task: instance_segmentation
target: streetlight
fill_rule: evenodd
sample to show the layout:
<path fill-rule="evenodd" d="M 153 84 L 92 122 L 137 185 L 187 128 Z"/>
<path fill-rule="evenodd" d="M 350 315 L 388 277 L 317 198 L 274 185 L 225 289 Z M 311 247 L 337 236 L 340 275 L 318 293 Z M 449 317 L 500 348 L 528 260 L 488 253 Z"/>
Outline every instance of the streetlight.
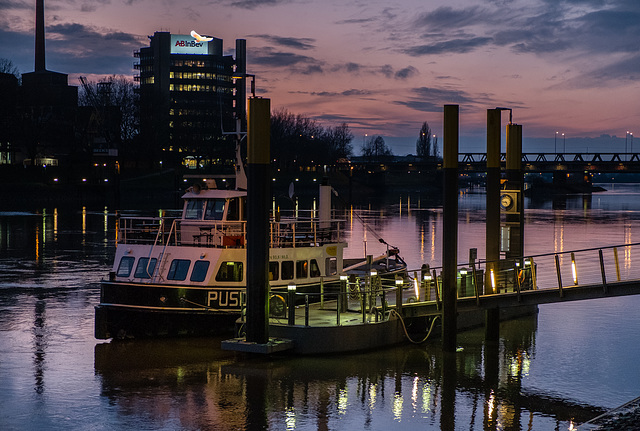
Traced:
<path fill-rule="evenodd" d="M 566 147 L 565 142 L 566 144 L 565 138 L 565 134 L 563 131 L 562 135 L 563 139 L 563 153 L 567 152 L 566 151 Z"/>
<path fill-rule="evenodd" d="M 558 154 L 557 153 L 557 137 L 559 132 L 557 131 L 555 132 L 554 141 L 554 153 Z"/>
<path fill-rule="evenodd" d="M 256 96 L 255 91 L 255 74 L 252 74 L 245 73 L 241 74 L 232 76 L 233 79 L 246 79 L 247 77 L 251 78 L 251 93 L 253 98 L 257 97 Z"/>

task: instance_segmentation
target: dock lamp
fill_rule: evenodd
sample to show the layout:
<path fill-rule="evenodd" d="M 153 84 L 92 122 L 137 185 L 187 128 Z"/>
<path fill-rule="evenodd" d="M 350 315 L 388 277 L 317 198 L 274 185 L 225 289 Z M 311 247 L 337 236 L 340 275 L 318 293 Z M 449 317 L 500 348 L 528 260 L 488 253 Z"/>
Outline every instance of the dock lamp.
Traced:
<path fill-rule="evenodd" d="M 347 312 L 347 294 L 348 276 L 343 273 L 340 277 L 340 293 L 338 299 L 339 308 L 341 312 Z"/>
<path fill-rule="evenodd" d="M 403 293 L 403 279 L 400 275 L 396 275 L 395 281 L 396 291 L 396 305 L 399 309 L 402 305 Z"/>
<path fill-rule="evenodd" d="M 425 286 L 425 300 L 429 300 L 430 298 L 431 283 L 432 277 L 429 273 L 425 273 L 423 277 L 424 282 Z"/>
<path fill-rule="evenodd" d="M 290 283 L 287 290 L 288 292 L 288 325 L 295 325 L 295 305 L 296 287 L 296 283 Z"/>
<path fill-rule="evenodd" d="M 496 293 L 496 285 L 494 269 L 490 269 L 490 280 L 493 294 L 494 293 Z"/>

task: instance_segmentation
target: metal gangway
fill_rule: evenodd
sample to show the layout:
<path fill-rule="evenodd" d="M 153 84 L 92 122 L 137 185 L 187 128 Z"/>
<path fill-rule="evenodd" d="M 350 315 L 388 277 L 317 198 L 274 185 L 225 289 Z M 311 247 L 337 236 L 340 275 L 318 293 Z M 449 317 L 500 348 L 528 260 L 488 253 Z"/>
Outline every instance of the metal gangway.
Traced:
<path fill-rule="evenodd" d="M 532 255 L 517 259 L 502 259 L 497 262 L 479 261 L 457 265 L 457 312 L 462 313 L 481 310 L 516 307 L 640 294 L 640 243 L 618 245 Z M 420 269 L 409 270 L 402 276 L 386 276 L 374 272 L 360 277 L 340 277 L 326 278 L 315 293 L 297 293 L 294 285 L 286 292 L 272 292 L 270 302 L 271 320 L 282 324 L 312 326 L 337 326 L 377 322 L 394 317 L 409 318 L 442 315 L 442 268 L 423 265 Z"/>

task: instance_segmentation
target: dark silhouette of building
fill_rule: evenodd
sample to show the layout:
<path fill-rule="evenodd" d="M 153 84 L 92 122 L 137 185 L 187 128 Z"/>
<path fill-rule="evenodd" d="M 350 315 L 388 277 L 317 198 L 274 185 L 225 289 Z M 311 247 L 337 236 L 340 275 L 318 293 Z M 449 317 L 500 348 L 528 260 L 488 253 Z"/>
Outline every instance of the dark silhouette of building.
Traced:
<path fill-rule="evenodd" d="M 14 142 L 14 124 L 16 120 L 15 110 L 17 101 L 18 90 L 19 84 L 18 79 L 15 75 L 8 73 L 0 73 L 0 161 L 0 165 L 9 165 L 14 163 L 16 150 Z"/>
<path fill-rule="evenodd" d="M 233 158 L 233 139 L 225 133 L 236 131 L 236 119 L 245 120 L 246 81 L 246 40 L 236 40 L 236 58 L 223 54 L 222 39 L 198 36 L 194 31 L 191 35 L 172 34 L 168 32 L 155 32 L 153 36 L 149 36 L 151 46 L 142 48 L 133 54 L 140 61 L 133 66 L 141 72 L 135 78 L 140 84 L 140 138 L 146 154 L 152 159 L 165 161 L 165 166 L 171 164 L 195 168 L 222 165 Z"/>
<path fill-rule="evenodd" d="M 18 157 L 28 164 L 43 164 L 42 160 L 56 160 L 48 163 L 57 163 L 57 159 L 73 156 L 75 148 L 75 125 L 78 97 L 78 87 L 68 85 L 68 75 L 47 70 L 45 66 L 44 0 L 36 0 L 35 71 L 22 74 L 22 84 L 18 88 L 16 103 L 16 118 L 14 139 L 20 149 Z"/>

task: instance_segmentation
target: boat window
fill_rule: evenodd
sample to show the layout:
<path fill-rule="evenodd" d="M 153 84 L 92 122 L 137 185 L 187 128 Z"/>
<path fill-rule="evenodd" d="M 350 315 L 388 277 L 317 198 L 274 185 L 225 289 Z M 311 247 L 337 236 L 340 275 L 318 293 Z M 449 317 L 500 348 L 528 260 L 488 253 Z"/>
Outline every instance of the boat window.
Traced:
<path fill-rule="evenodd" d="M 327 257 L 325 263 L 325 274 L 328 276 L 337 274 L 337 259 L 334 257 Z"/>
<path fill-rule="evenodd" d="M 227 216 L 227 220 L 230 220 L 235 221 L 239 220 L 239 200 L 237 199 L 230 199 L 229 202 L 228 212 Z"/>
<path fill-rule="evenodd" d="M 154 272 L 157 260 L 156 258 L 139 258 L 134 275 L 134 277 L 138 278 L 149 279 Z"/>
<path fill-rule="evenodd" d="M 284 280 L 290 280 L 294 278 L 294 262 L 292 261 L 283 261 L 281 265 L 281 279 Z"/>
<path fill-rule="evenodd" d="M 225 201 L 220 199 L 211 200 L 207 201 L 206 209 L 205 214 L 205 220 L 222 220 L 223 218 Z"/>
<path fill-rule="evenodd" d="M 221 265 L 216 275 L 216 281 L 227 282 L 238 282 L 243 280 L 243 262 L 239 261 L 224 261 Z"/>
<path fill-rule="evenodd" d="M 132 270 L 135 259 L 134 257 L 130 256 L 125 256 L 123 257 L 122 257 L 118 267 L 117 274 L 118 277 L 128 277 L 130 274 Z"/>
<path fill-rule="evenodd" d="M 321 273 L 317 262 L 315 259 L 311 259 L 310 262 L 310 276 L 313 277 L 320 277 L 321 275 Z"/>
<path fill-rule="evenodd" d="M 269 272 L 269 281 L 279 280 L 279 264 L 276 260 L 275 262 L 271 261 L 270 261 L 268 266 Z"/>
<path fill-rule="evenodd" d="M 202 219 L 202 217 L 204 202 L 202 199 L 191 199 L 193 200 L 188 200 L 186 204 L 186 208 L 184 217 L 185 219 L 198 220 Z"/>
<path fill-rule="evenodd" d="M 185 280 L 190 266 L 190 260 L 180 259 L 174 259 L 171 263 L 167 277 L 168 280 L 176 280 L 180 281 Z"/>
<path fill-rule="evenodd" d="M 299 278 L 307 278 L 308 276 L 308 261 L 304 260 L 300 260 L 296 262 L 296 277 Z"/>
<path fill-rule="evenodd" d="M 191 274 L 190 281 L 197 282 L 202 282 L 205 280 L 206 276 L 210 263 L 209 261 L 199 260 L 194 263 L 194 267 Z"/>

